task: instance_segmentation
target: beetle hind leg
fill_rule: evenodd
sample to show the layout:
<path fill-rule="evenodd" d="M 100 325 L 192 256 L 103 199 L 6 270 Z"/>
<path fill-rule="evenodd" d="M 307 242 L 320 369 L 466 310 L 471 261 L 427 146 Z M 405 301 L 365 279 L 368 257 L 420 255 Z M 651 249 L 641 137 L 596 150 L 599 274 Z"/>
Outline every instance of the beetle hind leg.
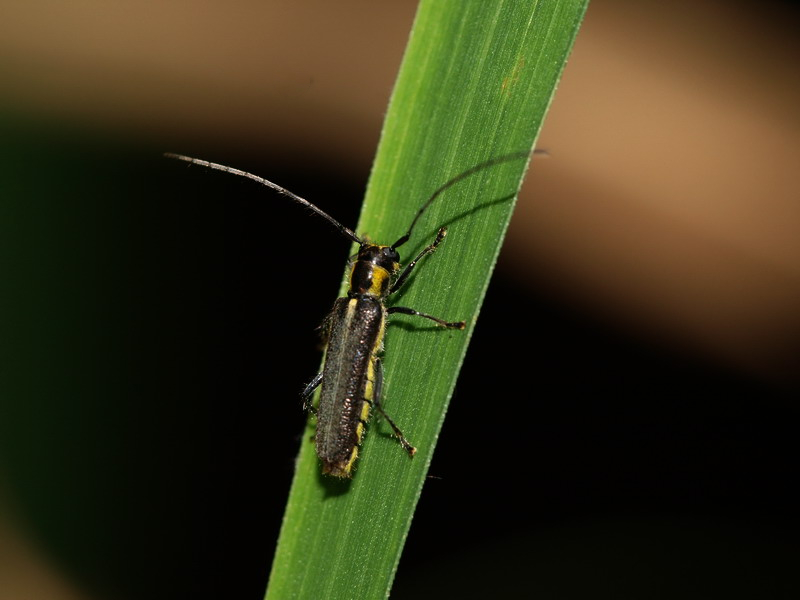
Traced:
<path fill-rule="evenodd" d="M 375 377 L 373 402 L 375 407 L 386 420 L 393 430 L 399 442 L 411 458 L 416 453 L 416 449 L 405 437 L 399 428 L 384 410 L 380 401 L 383 382 L 383 374 L 382 365 L 379 359 L 375 359 Z"/>

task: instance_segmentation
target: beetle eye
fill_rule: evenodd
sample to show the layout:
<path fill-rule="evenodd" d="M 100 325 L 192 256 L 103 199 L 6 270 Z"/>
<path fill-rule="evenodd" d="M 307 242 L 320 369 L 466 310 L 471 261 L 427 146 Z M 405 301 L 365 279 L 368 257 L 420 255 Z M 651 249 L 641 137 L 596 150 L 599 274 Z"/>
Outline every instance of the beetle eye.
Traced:
<path fill-rule="evenodd" d="M 399 256 L 398 252 L 394 249 L 390 247 L 384 247 L 383 250 L 384 255 L 389 259 L 395 262 L 399 262 Z"/>

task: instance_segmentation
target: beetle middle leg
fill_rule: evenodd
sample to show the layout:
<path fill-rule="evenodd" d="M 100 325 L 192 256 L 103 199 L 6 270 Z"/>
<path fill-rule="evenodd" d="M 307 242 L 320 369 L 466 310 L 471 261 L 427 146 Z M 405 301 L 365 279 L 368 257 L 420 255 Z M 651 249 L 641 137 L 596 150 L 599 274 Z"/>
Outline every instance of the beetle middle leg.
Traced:
<path fill-rule="evenodd" d="M 323 378 L 323 371 L 317 374 L 313 380 L 307 385 L 302 393 L 303 405 L 303 411 L 309 411 L 315 414 L 316 411 L 313 405 L 312 398 L 314 392 L 321 383 Z"/>
<path fill-rule="evenodd" d="M 463 330 L 467 324 L 464 321 L 454 322 L 448 322 L 441 319 L 425 313 L 423 313 L 407 307 L 402 307 L 394 306 L 387 309 L 387 313 L 397 313 L 423 317 L 433 321 L 442 327 Z"/>

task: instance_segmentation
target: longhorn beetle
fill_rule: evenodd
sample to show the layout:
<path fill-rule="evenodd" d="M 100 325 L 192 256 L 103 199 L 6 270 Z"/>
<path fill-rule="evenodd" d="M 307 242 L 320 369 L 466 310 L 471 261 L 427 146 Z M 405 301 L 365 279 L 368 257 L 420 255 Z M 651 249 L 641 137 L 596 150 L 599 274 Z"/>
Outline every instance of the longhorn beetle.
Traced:
<path fill-rule="evenodd" d="M 347 295 L 336 300 L 332 310 L 322 325 L 327 342 L 323 369 L 306 387 L 302 393 L 304 409 L 317 413 L 315 444 L 324 474 L 345 478 L 351 477 L 372 405 L 385 418 L 409 456 L 413 456 L 416 451 L 381 405 L 383 374 L 380 358 L 388 315 L 399 313 L 426 318 L 447 329 L 465 329 L 465 321 L 450 322 L 406 307 L 386 306 L 386 299 L 401 288 L 419 261 L 436 250 L 447 234 L 445 226 L 439 229 L 434 240 L 401 270 L 400 257 L 397 249 L 408 241 L 419 219 L 438 196 L 448 188 L 480 170 L 499 163 L 528 156 L 526 152 L 506 155 L 482 163 L 463 172 L 440 187 L 430 196 L 416 213 L 406 233 L 390 246 L 375 244 L 359 236 L 311 203 L 280 186 L 261 177 L 228 166 L 182 155 L 167 153 L 167 157 L 251 179 L 303 205 L 331 223 L 342 234 L 360 247 L 351 265 Z M 322 388 L 317 409 L 312 404 L 313 392 L 321 384 Z"/>

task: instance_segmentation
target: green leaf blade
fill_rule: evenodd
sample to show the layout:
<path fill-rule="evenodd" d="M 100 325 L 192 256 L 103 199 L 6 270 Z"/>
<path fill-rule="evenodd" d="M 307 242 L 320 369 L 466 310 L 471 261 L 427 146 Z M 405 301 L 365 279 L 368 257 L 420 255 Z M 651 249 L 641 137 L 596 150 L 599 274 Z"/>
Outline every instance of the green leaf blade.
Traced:
<path fill-rule="evenodd" d="M 463 179 L 442 193 L 420 220 L 410 241 L 400 249 L 406 262 L 434 239 L 438 227 L 446 224 L 449 234 L 435 254 L 422 260 L 404 288 L 390 300 L 390 305 L 407 306 L 451 321 L 467 320 L 467 331 L 442 330 L 422 319 L 394 314 L 385 342 L 384 407 L 419 451 L 411 460 L 394 440 L 387 424 L 372 418 L 352 482 L 337 481 L 321 475 L 311 439 L 313 428 L 306 429 L 269 583 L 267 598 L 381 598 L 388 594 L 461 363 L 504 236 L 530 153 L 586 8 L 586 0 L 524 3 L 508 0 L 469 2 L 436 0 L 422 2 L 391 101 L 357 233 L 382 243 L 392 243 L 404 234 L 420 205 L 445 182 L 477 165 L 497 157 L 516 155 Z M 490 398 L 489 411 L 503 411 L 503 402 Z M 465 402 L 488 401 L 470 398 L 466 390 L 458 399 Z M 465 461 L 472 452 L 492 449 L 465 448 Z M 491 474 L 475 473 L 479 479 Z"/>

